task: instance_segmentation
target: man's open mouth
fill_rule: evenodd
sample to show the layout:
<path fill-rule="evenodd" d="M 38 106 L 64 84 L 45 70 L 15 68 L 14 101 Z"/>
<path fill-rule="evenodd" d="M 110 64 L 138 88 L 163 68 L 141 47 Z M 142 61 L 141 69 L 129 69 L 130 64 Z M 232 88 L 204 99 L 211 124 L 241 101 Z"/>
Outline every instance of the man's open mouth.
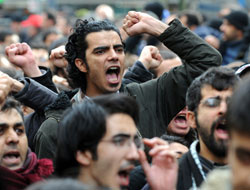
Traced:
<path fill-rule="evenodd" d="M 20 153 L 17 151 L 12 151 L 5 153 L 3 156 L 3 161 L 5 165 L 12 165 L 19 164 L 21 160 Z"/>
<path fill-rule="evenodd" d="M 187 124 L 186 115 L 184 114 L 180 114 L 182 115 L 179 115 L 174 118 L 174 121 L 177 125 L 178 123 L 178 128 L 187 128 Z"/>
<path fill-rule="evenodd" d="M 106 72 L 106 76 L 107 80 L 110 84 L 116 84 L 120 82 L 120 67 L 118 66 L 112 66 L 108 68 Z"/>
<path fill-rule="evenodd" d="M 228 131 L 226 123 L 226 120 L 224 119 L 222 120 L 220 120 L 217 124 L 215 128 L 215 130 L 216 136 L 220 139 L 224 139 L 222 140 L 227 139 L 228 139 Z"/>
<path fill-rule="evenodd" d="M 126 168 L 124 168 L 119 170 L 118 174 L 119 178 L 119 185 L 121 186 L 125 186 L 126 188 L 129 184 L 129 175 L 131 171 L 134 167 L 135 166 L 130 166 Z"/>

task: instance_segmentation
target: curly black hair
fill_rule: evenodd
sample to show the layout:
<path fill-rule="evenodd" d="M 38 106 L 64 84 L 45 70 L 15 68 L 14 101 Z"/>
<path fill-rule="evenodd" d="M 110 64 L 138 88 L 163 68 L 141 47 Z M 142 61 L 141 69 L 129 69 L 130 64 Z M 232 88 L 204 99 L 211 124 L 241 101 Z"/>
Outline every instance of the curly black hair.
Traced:
<path fill-rule="evenodd" d="M 88 43 L 86 40 L 86 38 L 89 33 L 103 31 L 115 31 L 120 37 L 122 42 L 122 40 L 121 35 L 119 29 L 113 24 L 107 20 L 97 21 L 95 21 L 92 17 L 91 19 L 85 20 L 78 19 L 75 24 L 75 26 L 73 29 L 73 33 L 69 36 L 68 41 L 65 48 L 66 48 L 66 52 L 65 57 L 67 60 L 69 64 L 68 65 L 68 71 L 69 77 L 72 81 L 74 83 L 75 87 L 80 87 L 83 93 L 84 92 L 85 94 L 87 83 L 86 78 L 86 74 L 82 72 L 76 67 L 75 62 L 76 58 L 80 58 L 86 65 L 86 66 L 88 70 L 88 66 L 86 58 L 86 50 L 88 47 Z"/>

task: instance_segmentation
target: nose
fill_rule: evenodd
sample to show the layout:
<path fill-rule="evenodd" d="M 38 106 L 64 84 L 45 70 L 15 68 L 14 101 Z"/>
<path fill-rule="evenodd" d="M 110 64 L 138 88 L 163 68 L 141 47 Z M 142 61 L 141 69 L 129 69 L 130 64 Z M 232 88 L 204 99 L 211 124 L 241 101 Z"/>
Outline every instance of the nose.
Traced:
<path fill-rule="evenodd" d="M 224 29 L 224 24 L 223 24 L 220 26 L 220 29 L 223 33 Z"/>
<path fill-rule="evenodd" d="M 219 114 L 222 115 L 226 114 L 227 110 L 227 106 L 228 106 L 226 102 L 227 101 L 222 101 L 219 108 Z"/>
<path fill-rule="evenodd" d="M 109 56 L 109 60 L 112 61 L 117 61 L 118 60 L 118 56 L 116 50 L 112 48 L 110 50 Z"/>
<path fill-rule="evenodd" d="M 127 155 L 127 159 L 130 160 L 138 160 L 139 158 L 138 150 L 135 144 L 136 143 L 131 143 L 131 145 Z"/>
<path fill-rule="evenodd" d="M 12 144 L 10 143 L 14 144 L 17 144 L 19 142 L 19 138 L 17 134 L 14 130 L 9 130 L 9 132 L 5 135 L 7 136 L 6 139 L 6 144 Z"/>

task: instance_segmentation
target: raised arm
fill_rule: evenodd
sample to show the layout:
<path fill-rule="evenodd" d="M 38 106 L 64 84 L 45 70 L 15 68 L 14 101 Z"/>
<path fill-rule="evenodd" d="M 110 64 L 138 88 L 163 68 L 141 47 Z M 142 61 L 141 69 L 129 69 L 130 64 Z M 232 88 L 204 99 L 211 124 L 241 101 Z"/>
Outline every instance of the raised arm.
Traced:
<path fill-rule="evenodd" d="M 160 21 L 145 13 L 135 12 L 129 12 L 124 21 L 123 29 L 130 35 L 133 35 L 143 33 L 147 33 L 155 36 L 182 59 L 183 65 L 175 68 L 164 74 L 156 80 L 152 80 L 145 83 L 139 84 L 132 83 L 125 87 L 125 91 L 132 96 L 136 97 L 137 102 L 140 104 L 140 121 L 138 127 L 143 137 L 147 137 L 150 138 L 156 136 L 161 136 L 166 130 L 166 128 L 171 120 L 185 105 L 185 97 L 187 89 L 194 78 L 195 78 L 212 66 L 220 66 L 222 59 L 218 51 L 209 45 L 203 40 L 181 24 L 181 22 L 177 19 L 174 20 L 168 25 Z"/>
<path fill-rule="evenodd" d="M 124 76 L 123 80 L 123 84 L 128 84 L 134 82 L 138 83 L 142 83 L 150 80 L 153 78 L 153 74 L 148 70 L 152 70 L 156 68 L 161 64 L 162 60 L 162 58 L 157 47 L 153 46 L 145 46 L 142 51 L 137 62 L 130 68 L 127 71 Z"/>
<path fill-rule="evenodd" d="M 9 61 L 13 64 L 21 68 L 26 76 L 31 77 L 37 77 L 42 75 L 42 72 L 40 71 L 38 66 L 36 62 L 33 54 L 31 49 L 29 45 L 25 43 L 16 43 L 15 44 L 11 44 L 11 45 L 6 47 L 5 52 L 6 55 Z"/>

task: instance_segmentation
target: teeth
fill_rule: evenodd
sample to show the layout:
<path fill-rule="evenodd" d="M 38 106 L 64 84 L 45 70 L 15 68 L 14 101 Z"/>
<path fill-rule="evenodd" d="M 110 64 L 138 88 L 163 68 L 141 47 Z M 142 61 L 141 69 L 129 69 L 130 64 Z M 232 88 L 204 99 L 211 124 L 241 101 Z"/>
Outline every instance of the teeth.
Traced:
<path fill-rule="evenodd" d="M 118 68 L 116 67 L 111 67 L 108 69 L 112 70 L 116 70 Z"/>

